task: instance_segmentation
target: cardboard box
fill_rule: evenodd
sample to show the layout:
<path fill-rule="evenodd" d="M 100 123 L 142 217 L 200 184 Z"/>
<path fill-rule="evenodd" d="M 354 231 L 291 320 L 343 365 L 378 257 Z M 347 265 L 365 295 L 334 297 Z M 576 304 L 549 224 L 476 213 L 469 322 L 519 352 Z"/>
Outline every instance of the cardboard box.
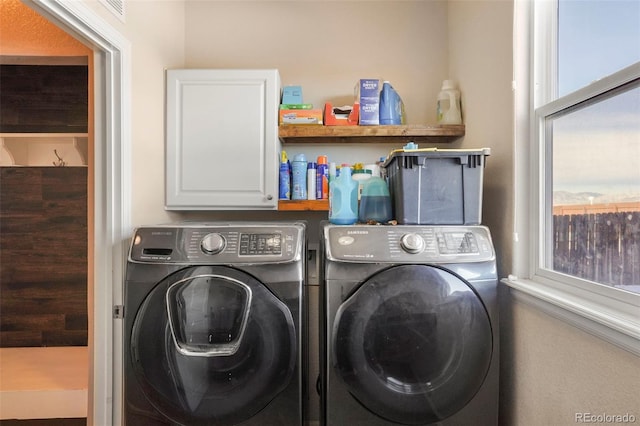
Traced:
<path fill-rule="evenodd" d="M 351 112 L 348 114 L 337 114 L 334 109 L 331 103 L 325 103 L 324 120 L 324 125 L 329 126 L 339 126 L 354 125 L 358 125 L 359 117 L 359 103 L 355 102 L 353 106 Z"/>
<path fill-rule="evenodd" d="M 356 99 L 359 101 L 360 108 L 359 115 L 359 125 L 379 125 L 379 101 L 380 83 L 378 79 L 361 79 L 357 87 L 358 89 L 358 95 Z"/>
<path fill-rule="evenodd" d="M 323 111 L 320 109 L 279 109 L 279 124 L 283 125 L 292 124 L 314 124 L 323 125 Z"/>
<path fill-rule="evenodd" d="M 303 104 L 302 90 L 301 86 L 284 86 L 282 93 L 282 97 L 281 104 Z"/>

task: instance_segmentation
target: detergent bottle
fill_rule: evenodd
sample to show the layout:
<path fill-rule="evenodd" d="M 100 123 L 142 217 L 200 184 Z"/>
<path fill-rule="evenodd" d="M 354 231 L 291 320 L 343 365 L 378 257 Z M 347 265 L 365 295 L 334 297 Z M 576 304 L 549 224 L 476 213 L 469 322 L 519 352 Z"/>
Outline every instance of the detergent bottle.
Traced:
<path fill-rule="evenodd" d="M 389 189 L 385 180 L 378 176 L 373 176 L 365 182 L 361 198 L 359 209 L 359 222 L 368 223 L 370 222 L 385 223 L 392 219 L 392 206 Z"/>
<path fill-rule="evenodd" d="M 404 105 L 399 95 L 392 86 L 389 81 L 384 81 L 382 89 L 380 93 L 379 116 L 379 125 L 397 125 L 404 124 Z"/>
<path fill-rule="evenodd" d="M 340 173 L 334 180 L 330 182 L 329 195 L 329 221 L 334 224 L 345 225 L 354 224 L 358 218 L 358 183 L 352 177 L 351 172 L 351 168 L 347 166 L 342 166 Z"/>
<path fill-rule="evenodd" d="M 444 124 L 457 125 L 462 124 L 461 104 L 460 97 L 460 91 L 456 89 L 454 80 L 444 80 L 441 90 L 438 95 L 437 102 L 437 124 Z"/>

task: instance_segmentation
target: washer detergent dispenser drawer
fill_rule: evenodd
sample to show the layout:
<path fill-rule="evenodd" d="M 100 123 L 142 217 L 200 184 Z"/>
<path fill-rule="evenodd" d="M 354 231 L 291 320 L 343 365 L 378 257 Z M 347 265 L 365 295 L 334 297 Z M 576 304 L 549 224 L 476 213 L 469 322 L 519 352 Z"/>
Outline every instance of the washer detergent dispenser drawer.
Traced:
<path fill-rule="evenodd" d="M 139 385 L 148 401 L 161 413 L 176 423 L 184 425 L 232 425 L 241 423 L 255 415 L 286 388 L 293 375 L 296 362 L 296 335 L 293 318 L 287 306 L 254 277 L 242 271 L 223 266 L 198 266 L 185 268 L 165 278 L 151 291 L 138 311 L 133 324 L 130 353 Z"/>

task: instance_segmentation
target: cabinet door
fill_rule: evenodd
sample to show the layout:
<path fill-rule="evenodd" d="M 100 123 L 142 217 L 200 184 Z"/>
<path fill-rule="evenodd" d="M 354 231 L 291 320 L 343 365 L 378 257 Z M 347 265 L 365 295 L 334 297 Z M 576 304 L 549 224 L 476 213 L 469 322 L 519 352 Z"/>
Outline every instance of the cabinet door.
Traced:
<path fill-rule="evenodd" d="M 167 70 L 166 145 L 166 208 L 170 210 L 197 210 L 276 209 L 278 196 L 278 155 L 280 148 L 278 133 L 278 108 L 280 92 L 279 76 L 277 70 L 219 70 L 193 69 L 193 70 Z"/>

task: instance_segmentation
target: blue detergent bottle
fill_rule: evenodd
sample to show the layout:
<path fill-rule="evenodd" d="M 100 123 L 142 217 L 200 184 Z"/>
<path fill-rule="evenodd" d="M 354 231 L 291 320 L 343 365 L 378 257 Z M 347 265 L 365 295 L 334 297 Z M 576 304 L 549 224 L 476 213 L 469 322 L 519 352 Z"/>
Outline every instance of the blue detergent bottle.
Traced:
<path fill-rule="evenodd" d="M 373 176 L 364 183 L 359 209 L 359 221 L 365 223 L 373 222 L 382 223 L 386 223 L 392 219 L 392 205 L 389 190 L 386 181 L 378 176 Z"/>
<path fill-rule="evenodd" d="M 382 89 L 380 93 L 379 116 L 379 125 L 399 125 L 404 124 L 404 105 L 399 95 L 392 86 L 389 81 L 384 81 Z"/>
<path fill-rule="evenodd" d="M 358 191 L 358 183 L 351 177 L 351 167 L 344 166 L 341 169 L 339 176 L 330 183 L 329 194 L 329 222 L 340 225 L 347 225 L 354 224 L 358 218 L 358 201 L 357 197 Z"/>

